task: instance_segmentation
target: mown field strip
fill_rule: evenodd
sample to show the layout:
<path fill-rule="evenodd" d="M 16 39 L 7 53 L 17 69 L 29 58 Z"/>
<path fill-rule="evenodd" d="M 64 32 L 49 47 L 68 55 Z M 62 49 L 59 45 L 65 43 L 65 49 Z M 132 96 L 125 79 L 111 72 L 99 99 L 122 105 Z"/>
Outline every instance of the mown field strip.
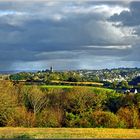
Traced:
<path fill-rule="evenodd" d="M 132 139 L 136 138 L 140 138 L 140 129 L 118 129 L 100 128 L 18 128 L 6 127 L 2 127 L 4 128 L 0 128 L 0 138 L 132 138 Z"/>

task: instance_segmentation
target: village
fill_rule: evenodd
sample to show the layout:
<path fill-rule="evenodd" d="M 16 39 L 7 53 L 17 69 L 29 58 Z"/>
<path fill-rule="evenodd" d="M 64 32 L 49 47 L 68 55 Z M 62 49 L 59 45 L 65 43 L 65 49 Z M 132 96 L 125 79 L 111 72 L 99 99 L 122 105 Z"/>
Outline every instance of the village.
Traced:
<path fill-rule="evenodd" d="M 67 70 L 62 71 L 56 70 L 51 66 L 49 69 L 37 71 L 35 72 L 23 72 L 3 74 L 1 72 L 0 76 L 0 80 L 11 80 L 15 81 L 33 83 L 33 82 L 39 84 L 54 84 L 59 85 L 57 84 L 69 85 L 81 85 L 98 86 L 102 86 L 104 87 L 113 89 L 117 91 L 118 92 L 126 94 L 127 93 L 132 93 L 137 94 L 135 93 L 140 93 L 140 89 L 139 84 L 140 81 L 135 81 L 138 82 L 134 84 L 130 84 L 133 83 L 131 81 L 135 80 L 135 78 L 139 77 L 140 73 L 140 69 L 136 68 L 124 68 L 112 69 L 92 70 Z"/>

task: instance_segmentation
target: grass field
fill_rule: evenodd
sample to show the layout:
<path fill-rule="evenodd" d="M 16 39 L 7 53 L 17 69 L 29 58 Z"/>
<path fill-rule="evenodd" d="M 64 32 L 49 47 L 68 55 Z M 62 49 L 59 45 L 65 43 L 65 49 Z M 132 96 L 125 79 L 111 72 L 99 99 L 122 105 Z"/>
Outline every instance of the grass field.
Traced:
<path fill-rule="evenodd" d="M 63 85 L 42 85 L 39 87 L 49 89 L 54 88 L 58 89 L 56 88 L 61 89 L 67 89 L 76 87 L 78 86 L 75 86 Z M 77 87 L 81 87 L 89 88 L 94 91 L 98 91 L 96 92 L 101 91 L 99 92 L 105 91 L 110 92 L 115 90 L 101 87 L 84 86 L 79 86 Z"/>
<path fill-rule="evenodd" d="M 42 85 L 39 87 L 44 88 L 57 88 L 61 89 L 62 88 L 63 89 L 68 88 L 66 89 L 70 88 L 73 88 L 74 86 L 61 85 Z"/>
<path fill-rule="evenodd" d="M 88 85 L 86 86 L 90 85 L 101 86 L 103 86 L 103 83 L 97 82 L 75 82 L 63 81 L 53 80 L 50 82 L 60 84 L 68 84 L 81 85 Z"/>
<path fill-rule="evenodd" d="M 133 139 L 136 138 L 140 138 L 140 129 L 117 129 L 99 128 L 18 128 L 5 127 L 1 128 L 0 129 L 0 138 L 36 138 L 36 139 L 39 138 L 129 138 Z"/>

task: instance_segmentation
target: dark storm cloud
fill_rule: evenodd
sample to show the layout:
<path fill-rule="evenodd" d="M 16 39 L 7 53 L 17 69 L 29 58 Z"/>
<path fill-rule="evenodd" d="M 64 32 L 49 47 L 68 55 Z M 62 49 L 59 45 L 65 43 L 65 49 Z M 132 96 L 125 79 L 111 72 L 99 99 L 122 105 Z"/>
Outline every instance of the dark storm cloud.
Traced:
<path fill-rule="evenodd" d="M 120 22 L 119 25 L 119 26 L 132 28 L 133 30 L 132 34 L 135 36 L 136 36 L 137 40 L 131 44 L 133 44 L 133 45 L 131 53 L 127 56 L 123 58 L 122 59 L 126 61 L 132 61 L 139 62 L 140 60 L 140 54 L 139 56 L 140 50 L 140 2 L 138 1 L 132 1 L 131 3 L 130 1 L 129 7 L 129 11 L 123 10 L 125 11 L 123 11 L 119 14 L 114 14 L 114 15 L 110 17 L 110 20 L 114 22 L 115 23 Z"/>
<path fill-rule="evenodd" d="M 110 19 L 113 21 L 118 21 L 122 22 L 123 25 L 128 26 L 135 26 L 140 25 L 140 2 L 138 1 L 133 1 L 135 2 L 131 2 L 129 8 L 130 6 L 130 11 L 123 11 L 119 14 L 114 14 Z"/>
<path fill-rule="evenodd" d="M 94 2 L 90 1 L 76 2 L 73 1 L 69 2 L 46 1 L 38 2 L 25 2 L 0 2 L 0 61 L 1 65 L 0 66 L 1 69 L 9 69 L 6 67 L 10 66 L 12 68 L 23 68 L 27 69 L 27 67 L 32 69 L 37 68 L 44 68 L 44 63 L 57 65 L 58 63 L 57 69 L 66 68 L 76 68 L 89 67 L 93 65 L 94 62 L 94 68 L 99 62 L 92 61 L 97 57 L 103 67 L 104 60 L 103 56 L 110 64 L 111 60 L 117 59 L 119 61 L 121 61 L 125 55 L 126 56 L 132 55 L 133 51 L 133 43 L 140 38 L 134 36 L 134 33 L 131 33 L 131 28 L 121 27 L 114 26 L 112 22 L 108 21 L 111 15 L 111 20 L 118 21 L 113 19 L 116 15 L 119 16 L 129 8 L 128 5 L 130 4 L 123 2 L 107 2 Z M 130 8 L 131 12 L 139 7 L 137 7 L 131 3 Z M 4 64 L 3 66 L 4 61 L 8 61 Z"/>

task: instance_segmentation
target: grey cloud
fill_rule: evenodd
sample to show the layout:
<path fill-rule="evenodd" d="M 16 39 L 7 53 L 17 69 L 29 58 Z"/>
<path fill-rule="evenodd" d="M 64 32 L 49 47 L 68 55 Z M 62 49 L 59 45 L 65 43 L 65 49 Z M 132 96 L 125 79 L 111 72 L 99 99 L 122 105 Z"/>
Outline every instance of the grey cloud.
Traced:
<path fill-rule="evenodd" d="M 132 49 L 130 54 L 121 60 L 130 61 L 134 61 L 137 62 L 135 61 L 139 62 L 140 60 L 140 54 L 139 56 L 140 52 L 140 47 L 139 46 L 140 44 L 138 43 L 136 43 L 133 47 L 133 49 Z"/>
<path fill-rule="evenodd" d="M 123 25 L 128 26 L 135 26 L 140 25 L 140 2 L 138 1 L 134 1 L 130 3 L 130 11 L 123 11 L 119 14 L 115 14 L 109 19 L 112 21 L 116 21 L 114 22 L 118 21 L 122 22 Z"/>
<path fill-rule="evenodd" d="M 49 65 L 53 64 L 59 68 L 82 68 L 84 62 L 90 61 L 90 64 L 84 65 L 90 67 L 90 65 L 97 64 L 94 59 L 98 57 L 100 61 L 105 57 L 110 57 L 107 59 L 108 63 L 115 59 L 120 61 L 123 60 L 123 57 L 131 55 L 133 51 L 133 44 L 136 39 L 132 34 L 127 32 L 129 29 L 114 26 L 111 22 L 107 21 L 107 17 L 104 13 L 100 12 L 95 12 L 91 10 L 91 12 L 78 12 L 70 11 L 73 6 L 80 8 L 81 7 L 85 9 L 92 5 L 96 5 L 97 3 L 92 2 L 92 3 L 85 2 L 81 3 L 75 2 L 54 3 L 44 2 L 26 2 L 24 6 L 22 2 L 4 2 L 0 2 L 0 11 L 15 11 L 11 14 L 8 14 L 4 16 L 0 16 L 0 50 L 1 48 L 0 57 L 1 62 L 8 61 L 5 65 L 9 65 L 12 70 L 15 66 L 17 68 L 34 67 L 32 68 L 43 67 L 46 63 Z M 107 48 L 103 46 L 117 46 L 121 48 L 111 48 Z M 121 49 L 125 46 L 132 45 L 132 48 L 127 48 Z M 7 67 L 2 64 L 1 63 L 0 68 Z M 97 47 L 91 48 L 85 46 L 95 46 Z M 111 4 L 106 3 L 109 6 L 113 6 L 113 3 Z M 106 2 L 98 3 L 100 5 Z M 121 3 L 116 3 L 117 5 L 121 5 Z M 69 11 L 65 11 L 68 7 Z M 1 8 L 4 6 L 6 8 Z M 101 62 L 102 64 L 105 62 Z"/>

